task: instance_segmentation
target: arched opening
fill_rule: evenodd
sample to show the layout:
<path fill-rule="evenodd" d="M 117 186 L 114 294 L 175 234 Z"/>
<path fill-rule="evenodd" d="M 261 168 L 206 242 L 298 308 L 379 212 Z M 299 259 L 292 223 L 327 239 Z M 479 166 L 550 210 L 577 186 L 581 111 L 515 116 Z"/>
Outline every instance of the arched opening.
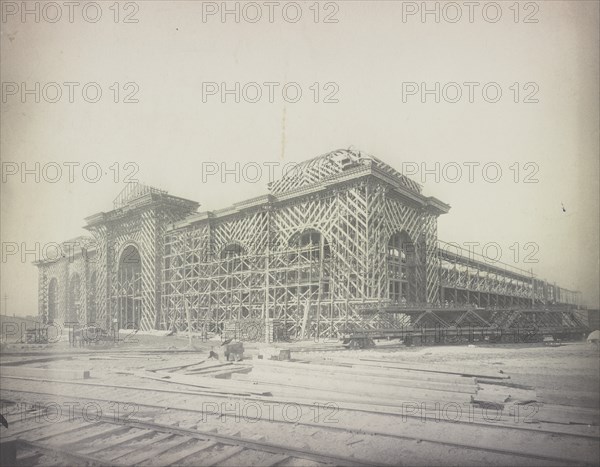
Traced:
<path fill-rule="evenodd" d="M 74 323 L 79 321 L 79 319 L 81 308 L 81 282 L 80 277 L 78 273 L 73 273 L 69 279 L 68 296 L 68 303 L 66 320 L 64 321 Z"/>
<path fill-rule="evenodd" d="M 331 248 L 325 236 L 316 229 L 306 229 L 291 236 L 288 243 L 289 247 L 287 258 L 286 271 L 280 276 L 282 281 L 286 285 L 284 298 L 285 307 L 281 314 L 285 317 L 281 324 L 289 335 L 309 336 L 319 332 L 319 323 L 323 326 L 333 326 L 332 322 L 326 325 L 321 319 L 321 303 L 330 297 L 330 285 L 329 281 L 330 269 Z"/>
<path fill-rule="evenodd" d="M 93 271 L 90 277 L 88 288 L 88 297 L 87 320 L 88 324 L 96 324 L 97 302 L 97 272 Z"/>
<path fill-rule="evenodd" d="M 134 245 L 129 245 L 123 251 L 119 259 L 118 268 L 116 289 L 117 309 L 117 316 L 119 328 L 124 329 L 139 329 L 141 318 L 141 258 L 138 250 Z"/>
<path fill-rule="evenodd" d="M 329 245 L 326 239 L 319 231 L 312 229 L 308 229 L 291 239 L 290 244 L 293 248 L 298 248 L 302 259 L 313 261 L 319 261 L 321 258 L 326 259 L 330 258 L 331 254 Z"/>
<path fill-rule="evenodd" d="M 406 232 L 402 231 L 392 235 L 388 243 L 387 250 L 388 290 L 388 298 L 394 303 L 405 304 L 410 303 L 415 301 L 413 280 L 414 276 L 415 256 L 415 246 Z"/>
<path fill-rule="evenodd" d="M 53 323 L 57 316 L 58 310 L 58 283 L 56 278 L 51 278 L 48 288 L 48 305 L 46 321 L 49 324 Z"/>

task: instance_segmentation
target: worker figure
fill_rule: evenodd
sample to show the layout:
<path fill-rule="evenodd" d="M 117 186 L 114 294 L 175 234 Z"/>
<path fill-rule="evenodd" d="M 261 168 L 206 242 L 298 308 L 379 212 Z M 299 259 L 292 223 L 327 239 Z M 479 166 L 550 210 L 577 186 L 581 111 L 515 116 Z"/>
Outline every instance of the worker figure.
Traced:
<path fill-rule="evenodd" d="M 213 347 L 212 346 L 208 358 L 211 359 L 219 360 L 218 354 L 212 350 L 215 348 Z"/>
<path fill-rule="evenodd" d="M 237 342 L 233 342 L 229 343 L 224 346 L 225 348 L 224 355 L 227 361 L 241 361 L 243 358 L 243 354 L 244 350 L 243 343 L 238 341 Z"/>

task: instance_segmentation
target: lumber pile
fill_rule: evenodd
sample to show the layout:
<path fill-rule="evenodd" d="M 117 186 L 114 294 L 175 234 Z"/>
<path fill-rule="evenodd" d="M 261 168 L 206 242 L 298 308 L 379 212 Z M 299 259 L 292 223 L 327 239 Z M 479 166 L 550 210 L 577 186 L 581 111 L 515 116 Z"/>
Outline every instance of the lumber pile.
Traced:
<path fill-rule="evenodd" d="M 478 391 L 474 378 L 460 378 L 453 375 L 437 374 L 422 374 L 387 368 L 370 368 L 366 370 L 345 366 L 319 365 L 303 363 L 254 360 L 251 372 L 244 374 L 234 374 L 231 378 L 241 383 L 250 383 L 255 387 L 259 385 L 267 385 L 275 397 L 280 396 L 311 398 L 316 401 L 348 402 L 401 408 L 411 404 L 424 404 L 433 406 L 437 404 L 469 404 L 473 395 Z"/>
<path fill-rule="evenodd" d="M 386 360 L 364 359 L 321 358 L 311 361 L 283 361 L 257 358 L 251 362 L 224 362 L 210 360 L 167 367 L 156 367 L 137 374 L 144 378 L 184 386 L 191 391 L 207 394 L 267 399 L 272 401 L 311 404 L 319 403 L 323 404 L 334 403 L 337 407 L 377 413 L 408 415 L 416 409 L 437 411 L 455 407 L 465 410 L 469 407 L 476 408 L 475 419 L 484 422 L 512 425 L 517 422 L 534 424 L 549 423 L 598 425 L 600 420 L 589 393 L 581 394 L 575 399 L 556 393 L 546 391 L 539 395 L 533 387 L 513 383 L 509 376 L 500 371 L 478 369 L 463 367 L 449 367 L 411 364 Z M 587 400 L 589 404 L 576 404 L 581 400 Z"/>

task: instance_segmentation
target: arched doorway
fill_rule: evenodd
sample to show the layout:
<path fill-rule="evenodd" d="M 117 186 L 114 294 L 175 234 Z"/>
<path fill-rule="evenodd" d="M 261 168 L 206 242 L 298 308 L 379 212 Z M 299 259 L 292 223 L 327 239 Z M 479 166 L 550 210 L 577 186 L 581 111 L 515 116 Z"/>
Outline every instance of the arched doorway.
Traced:
<path fill-rule="evenodd" d="M 66 317 L 65 322 L 77 323 L 79 320 L 80 313 L 81 307 L 81 281 L 79 273 L 73 273 L 69 279 L 68 296 L 68 303 Z"/>
<path fill-rule="evenodd" d="M 388 297 L 394 303 L 402 304 L 413 303 L 416 301 L 416 293 L 414 281 L 415 267 L 415 246 L 406 232 L 402 231 L 392 235 L 387 246 Z"/>
<path fill-rule="evenodd" d="M 49 324 L 53 323 L 57 316 L 58 310 L 58 283 L 56 278 L 51 278 L 48 288 L 48 304 L 46 322 Z"/>
<path fill-rule="evenodd" d="M 123 251 L 119 259 L 118 266 L 116 290 L 117 316 L 119 328 L 124 329 L 139 329 L 141 318 L 141 258 L 138 249 L 132 245 L 128 245 Z"/>

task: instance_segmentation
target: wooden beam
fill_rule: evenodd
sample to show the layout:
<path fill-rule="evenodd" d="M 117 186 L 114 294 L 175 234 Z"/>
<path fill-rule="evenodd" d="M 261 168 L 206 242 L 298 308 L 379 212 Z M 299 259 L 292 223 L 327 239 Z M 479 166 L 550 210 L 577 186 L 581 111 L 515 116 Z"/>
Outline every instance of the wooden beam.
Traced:
<path fill-rule="evenodd" d="M 218 445 L 220 443 L 213 441 L 206 441 L 202 442 L 196 443 L 187 448 L 177 453 L 175 453 L 168 458 L 169 465 L 177 465 L 181 464 L 193 456 L 201 452 L 211 448 Z"/>
<path fill-rule="evenodd" d="M 25 377 L 30 377 L 41 378 L 48 377 L 56 379 L 70 380 L 79 379 L 86 379 L 90 378 L 90 371 L 62 369 L 48 368 L 35 368 L 13 367 L 9 367 L 7 368 L 2 368 L 2 376 Z"/>

